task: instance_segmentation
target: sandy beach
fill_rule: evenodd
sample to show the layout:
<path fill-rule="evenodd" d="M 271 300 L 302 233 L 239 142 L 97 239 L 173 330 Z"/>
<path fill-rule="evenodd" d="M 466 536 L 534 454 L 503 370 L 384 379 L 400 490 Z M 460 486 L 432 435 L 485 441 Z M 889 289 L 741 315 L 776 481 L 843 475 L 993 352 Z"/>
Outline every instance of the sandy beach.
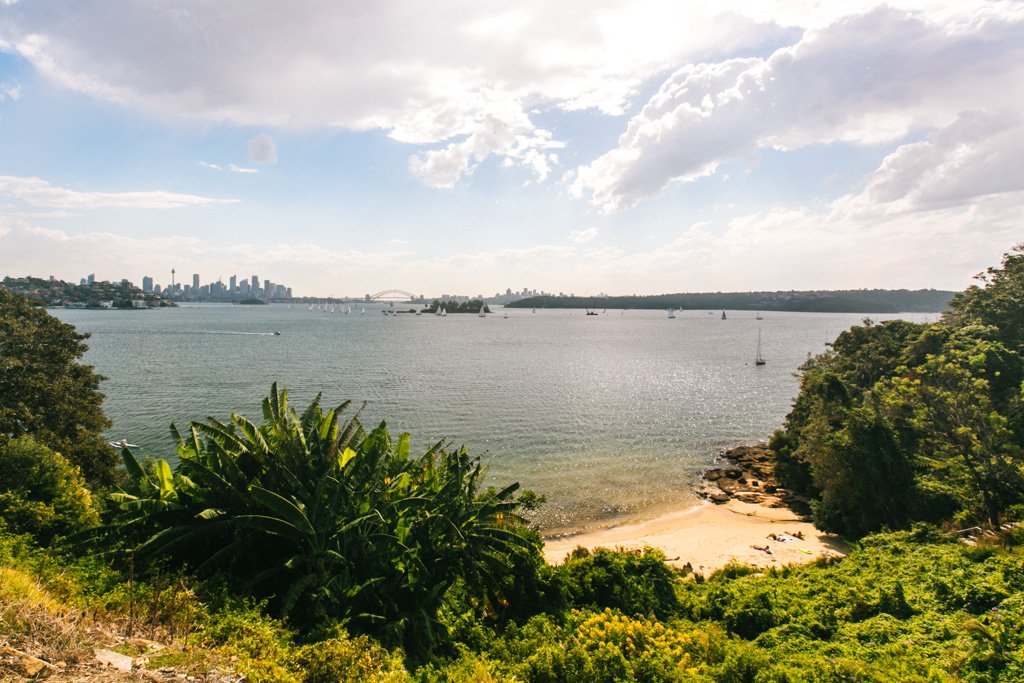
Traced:
<path fill-rule="evenodd" d="M 650 520 L 545 539 L 545 556 L 549 563 L 559 564 L 577 546 L 636 549 L 648 546 L 662 550 L 672 565 L 681 567 L 689 564 L 695 572 L 707 575 L 733 561 L 760 567 L 781 566 L 806 563 L 821 557 L 845 556 L 848 547 L 837 537 L 818 531 L 809 521 L 804 521 L 786 507 L 773 507 L 734 499 L 722 504 L 704 502 L 695 507 L 667 514 Z"/>

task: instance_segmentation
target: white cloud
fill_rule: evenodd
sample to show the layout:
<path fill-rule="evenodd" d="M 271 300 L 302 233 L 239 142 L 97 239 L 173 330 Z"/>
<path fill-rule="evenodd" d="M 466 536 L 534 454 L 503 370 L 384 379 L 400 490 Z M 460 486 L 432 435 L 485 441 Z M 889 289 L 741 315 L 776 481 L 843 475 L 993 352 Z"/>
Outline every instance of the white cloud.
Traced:
<path fill-rule="evenodd" d="M 685 291 L 889 287 L 961 289 L 970 283 L 970 276 L 997 262 L 1001 253 L 1020 240 L 1020 208 L 1023 192 L 984 196 L 967 211 L 960 207 L 938 207 L 905 213 L 847 211 L 848 197 L 820 209 L 796 207 L 765 210 L 728 219 L 703 221 L 687 226 L 674 238 L 639 246 L 588 247 L 587 243 L 549 244 L 470 251 L 430 253 L 389 243 L 377 250 L 346 249 L 318 243 L 289 242 L 264 244 L 182 237 L 141 237 L 99 230 L 82 234 L 42 227 L 29 218 L 0 214 L 0 274 L 46 273 L 73 280 L 92 271 L 103 279 L 138 278 L 169 272 L 171 268 L 198 273 L 256 273 L 294 287 L 297 294 L 352 295 L 396 287 L 427 295 L 456 291 L 470 295 L 525 284 L 550 291 L 631 293 Z M 347 264 L 341 275 L 336 263 Z"/>
<path fill-rule="evenodd" d="M 240 167 L 234 164 L 229 164 L 229 169 L 231 172 L 243 174 L 254 174 L 259 173 L 259 169 L 248 167 Z"/>
<path fill-rule="evenodd" d="M 555 164 L 554 137 L 533 122 L 528 112 L 550 109 L 579 110 L 588 108 L 620 116 L 649 78 L 677 64 L 729 50 L 752 49 L 779 38 L 785 31 L 767 19 L 753 20 L 734 8 L 724 11 L 712 3 L 666 3 L 655 0 L 589 0 L 584 6 L 526 0 L 496 17 L 493 4 L 454 0 L 425 4 L 416 0 L 363 4 L 293 3 L 255 7 L 239 0 L 213 4 L 188 0 L 152 7 L 125 0 L 84 0 L 70 4 L 54 0 L 15 4 L 0 23 L 0 45 L 31 62 L 37 71 L 61 86 L 155 114 L 255 126 L 384 129 L 393 139 L 419 145 L 444 145 L 410 161 L 420 176 L 433 185 L 447 186 L 491 155 L 514 160 L 541 181 Z"/>
<path fill-rule="evenodd" d="M 221 165 L 200 160 L 197 165 L 201 167 L 213 170 L 223 170 L 223 167 Z"/>
<path fill-rule="evenodd" d="M 549 131 L 533 128 L 528 119 L 519 112 L 508 111 L 503 119 L 501 113 L 491 113 L 484 115 L 474 131 L 457 142 L 453 142 L 441 149 L 428 151 L 409 159 L 410 171 L 428 185 L 441 188 L 452 188 L 462 176 L 471 174 L 477 165 L 493 153 L 505 158 L 507 165 L 521 165 L 527 168 L 538 181 L 543 181 L 549 174 L 552 163 L 557 163 L 557 155 L 543 151 L 563 148 L 563 143 L 552 140 Z"/>
<path fill-rule="evenodd" d="M 21 92 L 21 88 L 19 85 L 10 83 L 0 83 L 0 101 L 6 99 L 15 100 L 19 99 Z"/>
<path fill-rule="evenodd" d="M 839 209 L 847 211 L 882 211 L 889 213 L 967 205 L 992 195 L 1024 191 L 1024 167 L 1020 162 L 1024 152 L 1024 117 L 1019 113 L 963 112 L 952 125 L 934 132 L 928 139 L 901 146 L 887 156 L 872 176 L 861 194 L 838 204 Z"/>
<path fill-rule="evenodd" d="M 278 159 L 276 146 L 272 138 L 266 134 L 261 134 L 256 137 L 248 141 L 249 155 L 250 163 L 269 164 L 273 164 L 277 163 Z"/>
<path fill-rule="evenodd" d="M 897 141 L 910 132 L 951 125 L 964 110 L 1002 111 L 1019 109 L 1018 84 L 1024 81 L 1024 18 L 1018 8 L 1011 16 L 982 15 L 967 23 L 962 16 L 949 17 L 943 25 L 924 16 L 884 7 L 859 16 L 847 17 L 808 33 L 795 45 L 777 51 L 768 58 L 738 58 L 716 63 L 690 64 L 673 73 L 629 125 L 616 148 L 577 170 L 570 191 L 575 198 L 589 194 L 592 202 L 608 212 L 626 209 L 662 192 L 672 181 L 688 181 L 713 173 L 722 161 L 747 157 L 762 148 L 790 149 L 842 141 L 868 145 Z"/>
<path fill-rule="evenodd" d="M 84 192 L 51 186 L 47 181 L 33 177 L 0 176 L 0 192 L 31 206 L 53 207 L 67 209 L 126 208 L 157 209 L 183 208 L 193 206 L 205 206 L 237 202 L 233 199 L 219 199 L 161 191 L 119 192 Z"/>
<path fill-rule="evenodd" d="M 568 236 L 568 240 L 575 243 L 582 244 L 590 241 L 595 238 L 598 233 L 598 229 L 595 227 L 591 227 L 586 229 L 572 231 Z"/>

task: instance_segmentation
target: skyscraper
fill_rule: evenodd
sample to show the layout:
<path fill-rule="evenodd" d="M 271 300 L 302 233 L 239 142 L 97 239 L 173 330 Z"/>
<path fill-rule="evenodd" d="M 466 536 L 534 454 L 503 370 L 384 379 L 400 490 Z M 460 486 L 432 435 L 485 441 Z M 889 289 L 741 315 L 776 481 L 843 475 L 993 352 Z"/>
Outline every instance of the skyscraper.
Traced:
<path fill-rule="evenodd" d="M 150 276 L 144 276 L 142 279 L 142 287 L 143 291 L 148 293 L 153 291 L 153 278 Z"/>
<path fill-rule="evenodd" d="M 192 289 L 197 291 L 200 287 L 200 278 L 199 274 L 193 274 L 192 281 Z"/>
<path fill-rule="evenodd" d="M 251 280 L 250 291 L 253 296 L 258 296 L 260 288 L 259 283 L 259 279 L 257 275 L 252 275 Z"/>
<path fill-rule="evenodd" d="M 235 293 L 237 289 L 237 275 L 232 275 L 229 279 L 229 293 Z"/>

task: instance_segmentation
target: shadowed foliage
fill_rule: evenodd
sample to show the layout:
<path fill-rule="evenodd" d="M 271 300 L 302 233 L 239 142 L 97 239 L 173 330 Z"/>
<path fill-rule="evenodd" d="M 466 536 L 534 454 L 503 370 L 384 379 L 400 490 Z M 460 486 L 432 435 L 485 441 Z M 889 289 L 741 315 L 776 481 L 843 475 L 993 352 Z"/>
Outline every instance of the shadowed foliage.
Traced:
<path fill-rule="evenodd" d="M 324 412 L 319 397 L 300 415 L 288 406 L 286 391 L 274 387 L 263 403 L 263 423 L 258 425 L 236 414 L 227 422 L 192 423 L 185 434 L 177 433 L 179 464 L 174 470 L 162 459 L 145 468 L 128 448 L 122 452 L 132 485 L 114 497 L 122 512 L 116 528 L 135 542 L 138 559 L 174 558 L 204 572 L 231 576 L 247 593 L 270 600 L 274 610 L 307 630 L 345 619 L 354 629 L 374 633 L 388 642 L 401 643 L 412 653 L 428 650 L 439 638 L 437 612 L 447 591 L 459 577 L 487 594 L 498 589 L 512 555 L 540 555 L 536 538 L 517 515 L 516 484 L 499 491 L 480 490 L 481 465 L 463 449 L 449 450 L 440 442 L 418 457 L 411 456 L 408 433 L 393 440 L 383 424 L 366 434 L 357 417 L 339 421 L 348 403 Z"/>

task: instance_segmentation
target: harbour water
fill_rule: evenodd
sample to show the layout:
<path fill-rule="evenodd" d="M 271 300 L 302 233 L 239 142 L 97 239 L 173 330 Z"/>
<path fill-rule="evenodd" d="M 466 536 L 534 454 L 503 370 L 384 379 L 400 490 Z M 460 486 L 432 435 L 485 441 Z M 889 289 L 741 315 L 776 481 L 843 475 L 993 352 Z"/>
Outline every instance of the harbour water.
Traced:
<path fill-rule="evenodd" d="M 321 391 L 325 406 L 351 399 L 355 407 L 367 402 L 360 418 L 368 428 L 384 420 L 393 434 L 410 431 L 416 451 L 444 438 L 483 457 L 489 483 L 501 486 L 514 480 L 548 498 L 535 520 L 546 530 L 575 529 L 645 516 L 694 503 L 690 485 L 725 447 L 764 439 L 783 422 L 798 388 L 798 367 L 841 331 L 865 318 L 857 314 L 765 313 L 762 321 L 751 311 L 729 311 L 725 321 L 718 311 L 682 311 L 670 320 L 664 310 L 606 310 L 589 316 L 577 310 L 500 309 L 483 319 L 475 315 L 381 315 L 382 306 L 355 304 L 348 316 L 298 305 L 238 306 L 212 304 L 143 311 L 56 310 L 52 313 L 91 335 L 85 360 L 106 376 L 104 409 L 114 423 L 109 436 L 139 445 L 141 454 L 175 459 L 169 427 L 212 416 L 224 420 L 234 411 L 258 421 L 261 401 L 274 381 L 287 388 L 292 405 L 301 410 Z M 766 365 L 753 364 L 760 329 Z M 922 321 L 926 315 L 901 316 Z"/>

